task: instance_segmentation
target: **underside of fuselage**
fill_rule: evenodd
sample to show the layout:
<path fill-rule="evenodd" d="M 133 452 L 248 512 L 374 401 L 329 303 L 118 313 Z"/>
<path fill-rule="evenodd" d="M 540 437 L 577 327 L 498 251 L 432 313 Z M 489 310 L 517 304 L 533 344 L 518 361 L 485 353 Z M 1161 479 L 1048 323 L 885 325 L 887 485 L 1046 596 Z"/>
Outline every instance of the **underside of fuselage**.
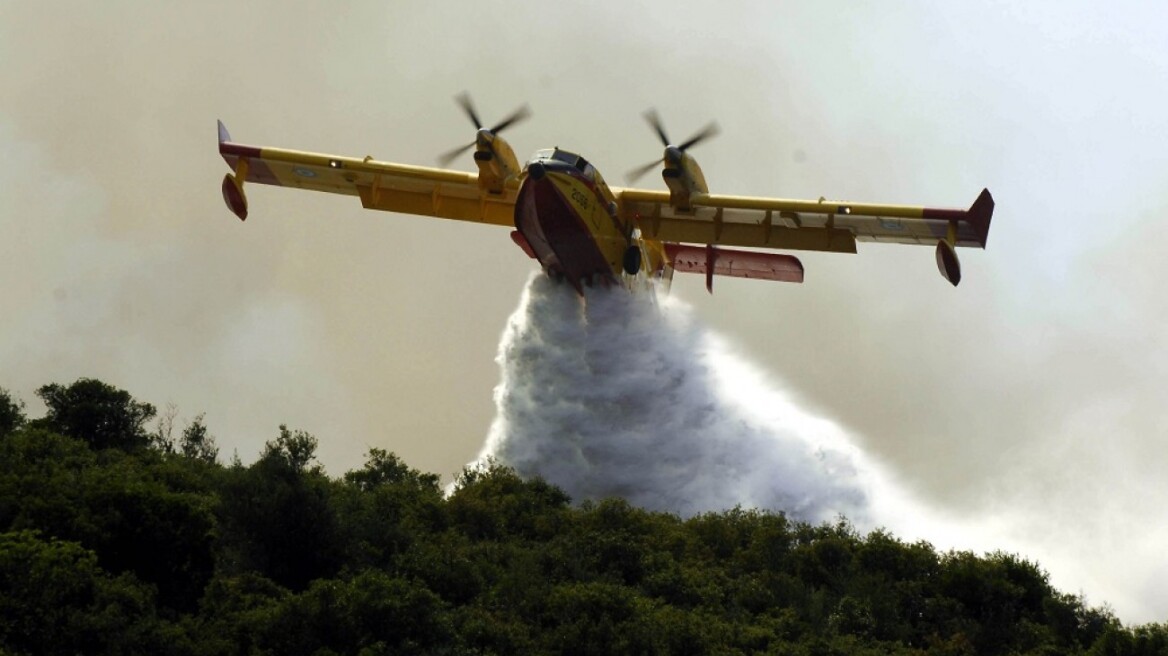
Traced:
<path fill-rule="evenodd" d="M 593 181 L 582 171 L 580 166 L 549 158 L 541 158 L 530 163 L 522 180 L 515 207 L 515 225 L 526 241 L 535 257 L 551 276 L 564 278 L 580 292 L 583 285 L 615 283 L 620 276 L 623 256 L 629 244 L 629 233 L 617 218 L 609 200 Z"/>

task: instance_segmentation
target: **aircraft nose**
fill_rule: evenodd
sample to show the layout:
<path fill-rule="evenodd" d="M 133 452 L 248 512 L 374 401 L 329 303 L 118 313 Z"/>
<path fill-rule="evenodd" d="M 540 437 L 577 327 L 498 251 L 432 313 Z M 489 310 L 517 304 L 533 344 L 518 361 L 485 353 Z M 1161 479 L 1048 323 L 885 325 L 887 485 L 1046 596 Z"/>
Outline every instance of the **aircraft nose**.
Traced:
<path fill-rule="evenodd" d="M 528 170 L 529 177 L 536 180 L 542 179 L 546 173 L 546 167 L 540 162 L 536 162 L 529 165 Z"/>

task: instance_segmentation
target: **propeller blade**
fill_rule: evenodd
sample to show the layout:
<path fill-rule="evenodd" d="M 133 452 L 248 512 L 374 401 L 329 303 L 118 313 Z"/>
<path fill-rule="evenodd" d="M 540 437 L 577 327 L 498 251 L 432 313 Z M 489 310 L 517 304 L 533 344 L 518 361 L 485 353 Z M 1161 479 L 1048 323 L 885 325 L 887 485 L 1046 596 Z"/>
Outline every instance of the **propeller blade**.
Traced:
<path fill-rule="evenodd" d="M 655 130 L 661 141 L 664 146 L 670 146 L 670 141 L 665 132 L 659 116 L 654 108 L 645 112 L 644 116 L 649 123 Z"/>
<path fill-rule="evenodd" d="M 626 174 L 626 181 L 631 184 L 635 182 L 653 169 L 664 162 L 664 157 L 656 160 L 631 171 Z"/>
<path fill-rule="evenodd" d="M 472 142 L 463 146 L 459 147 L 444 154 L 438 160 L 441 166 L 444 167 L 448 166 L 451 162 L 471 148 L 475 146 L 477 142 L 473 141 Z"/>
<path fill-rule="evenodd" d="M 509 116 L 501 121 L 490 129 L 491 133 L 496 134 L 509 126 L 530 116 L 531 112 L 527 105 L 523 105 Z"/>
<path fill-rule="evenodd" d="M 692 146 L 718 134 L 719 128 L 715 122 L 712 122 L 688 140 L 678 146 L 679 150 L 683 151 Z"/>
<path fill-rule="evenodd" d="M 455 97 L 456 102 L 464 111 L 479 132 L 483 130 L 483 125 L 470 97 L 469 93 L 465 92 Z M 531 112 L 527 105 L 523 105 L 509 116 L 485 132 L 495 134 L 515 123 L 529 117 Z M 461 146 L 440 156 L 438 160 L 443 167 L 447 166 L 455 159 L 476 145 L 485 136 L 480 133 L 477 139 L 466 145 Z M 490 142 L 491 138 L 487 137 L 487 146 L 494 155 L 494 149 Z"/>
<path fill-rule="evenodd" d="M 482 129 L 482 124 L 475 110 L 472 102 L 469 93 L 465 92 L 456 97 L 456 101 L 463 109 L 477 129 Z"/>

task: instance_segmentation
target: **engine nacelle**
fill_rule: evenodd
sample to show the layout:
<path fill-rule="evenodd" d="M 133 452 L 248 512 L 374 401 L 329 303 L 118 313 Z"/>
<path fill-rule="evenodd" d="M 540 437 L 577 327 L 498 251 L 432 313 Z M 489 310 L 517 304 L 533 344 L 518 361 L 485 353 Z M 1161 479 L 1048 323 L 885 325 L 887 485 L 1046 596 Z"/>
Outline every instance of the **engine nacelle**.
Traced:
<path fill-rule="evenodd" d="M 709 192 L 702 170 L 695 159 L 679 147 L 670 145 L 666 147 L 663 159 L 665 166 L 662 172 L 663 179 L 670 191 L 670 204 L 675 210 L 686 212 L 691 211 L 691 196 L 696 193 L 704 194 Z"/>
<path fill-rule="evenodd" d="M 936 260 L 939 272 L 947 280 L 954 286 L 958 285 L 961 279 L 961 272 L 959 260 L 954 246 L 944 239 L 938 242 L 936 250 Z"/>
<path fill-rule="evenodd" d="M 248 206 L 242 182 L 237 179 L 235 175 L 229 173 L 225 175 L 222 185 L 222 192 L 224 200 L 228 208 L 241 220 L 246 220 L 248 212 Z"/>
<path fill-rule="evenodd" d="M 476 145 L 477 149 L 474 154 L 474 160 L 479 169 L 479 186 L 488 193 L 497 194 L 503 193 L 507 179 L 514 177 L 520 169 L 517 160 L 511 147 L 505 140 L 481 128 L 476 138 Z"/>

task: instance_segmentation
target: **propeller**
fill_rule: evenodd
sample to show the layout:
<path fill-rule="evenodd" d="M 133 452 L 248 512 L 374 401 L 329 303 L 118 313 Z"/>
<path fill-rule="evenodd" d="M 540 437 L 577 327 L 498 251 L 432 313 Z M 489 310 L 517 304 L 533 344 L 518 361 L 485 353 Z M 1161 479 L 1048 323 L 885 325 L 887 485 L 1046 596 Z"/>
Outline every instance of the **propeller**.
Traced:
<path fill-rule="evenodd" d="M 484 129 L 478 114 L 468 93 L 464 93 L 454 98 L 480 133 L 485 132 L 493 136 L 512 125 L 530 116 L 531 112 L 527 105 L 522 106 L 504 119 L 488 129 Z M 438 159 L 442 167 L 448 166 L 455 159 L 473 147 L 480 141 L 477 136 L 474 141 L 447 152 Z"/>
<path fill-rule="evenodd" d="M 665 131 L 658 113 L 651 108 L 643 115 L 654 130 L 665 147 L 666 151 L 663 157 L 635 169 L 626 174 L 626 178 L 629 183 L 633 183 L 660 164 L 665 163 L 671 158 L 679 160 L 678 154 L 684 152 L 689 148 L 703 141 L 716 135 L 719 131 L 717 124 L 712 122 L 688 139 L 677 146 L 672 145 Z"/>

